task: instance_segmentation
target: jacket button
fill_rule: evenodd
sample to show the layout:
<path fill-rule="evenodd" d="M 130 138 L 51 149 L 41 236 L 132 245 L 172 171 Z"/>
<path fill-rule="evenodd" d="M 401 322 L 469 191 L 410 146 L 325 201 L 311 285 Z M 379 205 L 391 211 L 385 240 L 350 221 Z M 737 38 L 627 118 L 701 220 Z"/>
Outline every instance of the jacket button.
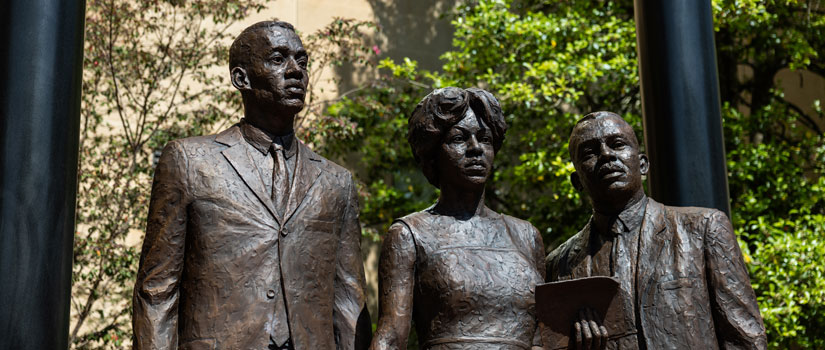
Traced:
<path fill-rule="evenodd" d="M 274 298 L 276 294 L 275 291 L 270 289 L 271 290 L 268 290 L 266 294 L 269 299 L 273 299 Z"/>

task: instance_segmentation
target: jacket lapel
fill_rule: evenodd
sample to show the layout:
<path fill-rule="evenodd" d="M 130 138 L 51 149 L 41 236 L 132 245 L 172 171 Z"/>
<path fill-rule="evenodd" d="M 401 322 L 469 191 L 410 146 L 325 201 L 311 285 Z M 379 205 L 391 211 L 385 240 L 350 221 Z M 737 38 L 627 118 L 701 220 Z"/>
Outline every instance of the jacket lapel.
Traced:
<path fill-rule="evenodd" d="M 245 147 L 240 141 L 242 140 L 240 130 L 236 125 L 219 134 L 215 140 L 230 147 L 221 152 L 237 173 L 246 185 L 266 208 L 280 225 L 282 222 L 272 204 L 270 199 L 270 195 L 266 193 L 265 188 L 260 176 L 260 173 L 254 165 L 249 157 Z"/>
<path fill-rule="evenodd" d="M 591 273 L 591 265 L 590 253 L 591 249 L 590 245 L 591 239 L 592 216 L 591 218 L 582 230 L 582 234 L 577 237 L 578 241 L 571 245 L 571 249 L 569 255 L 569 261 L 570 271 L 573 278 L 577 278 L 590 277 Z"/>
<path fill-rule="evenodd" d="M 313 152 L 302 142 L 296 138 L 295 140 L 297 147 L 297 156 L 296 169 L 290 189 L 287 208 L 285 212 L 285 222 L 289 220 L 304 200 L 309 190 L 317 180 L 322 170 L 320 166 L 322 161 L 320 157 Z"/>
<path fill-rule="evenodd" d="M 667 237 L 664 233 L 668 226 L 668 221 L 664 214 L 664 206 L 650 198 L 646 207 L 645 217 L 641 229 L 637 276 L 636 284 L 639 291 L 649 295 L 649 288 L 648 281 L 652 273 L 659 267 L 658 262 Z"/>

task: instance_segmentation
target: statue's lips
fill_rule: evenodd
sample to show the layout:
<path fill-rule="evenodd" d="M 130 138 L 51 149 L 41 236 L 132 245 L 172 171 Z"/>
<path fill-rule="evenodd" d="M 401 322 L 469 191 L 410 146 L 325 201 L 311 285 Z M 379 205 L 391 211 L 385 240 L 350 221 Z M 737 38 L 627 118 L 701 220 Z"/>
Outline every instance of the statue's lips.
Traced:
<path fill-rule="evenodd" d="M 298 95 L 303 95 L 305 92 L 304 88 L 303 88 L 299 86 L 290 86 L 285 89 L 285 90 L 291 94 Z"/>
<path fill-rule="evenodd" d="M 623 176 L 627 173 L 622 168 L 618 167 L 604 167 L 597 173 L 601 179 L 609 180 L 618 178 Z"/>
<path fill-rule="evenodd" d="M 464 166 L 465 172 L 472 174 L 481 174 L 486 173 L 487 169 L 486 165 L 482 162 L 476 161 L 471 161 Z"/>

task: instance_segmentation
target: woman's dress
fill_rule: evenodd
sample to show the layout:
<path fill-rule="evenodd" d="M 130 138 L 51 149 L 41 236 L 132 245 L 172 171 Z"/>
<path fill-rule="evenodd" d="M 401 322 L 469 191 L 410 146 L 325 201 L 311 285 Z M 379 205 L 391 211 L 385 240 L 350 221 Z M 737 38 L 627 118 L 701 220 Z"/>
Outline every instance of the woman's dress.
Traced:
<path fill-rule="evenodd" d="M 475 223 L 480 229 L 449 216 L 438 215 L 428 210 L 411 214 L 398 220 L 411 231 L 416 249 L 413 319 L 422 349 L 498 349 L 529 350 L 535 339 L 539 339 L 535 311 L 535 286 L 544 281 L 544 250 L 535 228 L 528 222 L 494 212 L 485 208 L 488 212 L 483 223 Z M 462 226 L 466 232 L 469 225 L 470 234 L 456 234 L 452 229 Z"/>

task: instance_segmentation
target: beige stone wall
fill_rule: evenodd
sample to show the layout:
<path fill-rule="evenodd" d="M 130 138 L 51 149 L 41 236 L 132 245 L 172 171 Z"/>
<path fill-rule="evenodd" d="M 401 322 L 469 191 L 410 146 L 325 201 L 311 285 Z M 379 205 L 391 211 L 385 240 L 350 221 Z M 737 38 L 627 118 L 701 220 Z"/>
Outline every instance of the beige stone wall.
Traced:
<path fill-rule="evenodd" d="M 821 108 L 825 109 L 825 78 L 809 71 L 793 71 L 786 68 L 778 72 L 774 79 L 776 86 L 781 87 L 786 100 L 799 108 L 808 116 L 816 116 L 817 114 L 813 106 L 816 100 L 820 101 Z M 825 130 L 825 118 L 812 118 L 821 129 Z"/>
<path fill-rule="evenodd" d="M 814 107 L 815 101 L 819 100 L 823 110 L 825 110 L 825 78 L 807 70 L 799 70 L 795 71 L 785 68 L 778 71 L 776 75 L 773 77 L 774 87 L 780 88 L 784 95 L 785 100 L 789 102 L 811 118 L 812 121 L 817 124 L 819 128 L 825 130 L 825 117 L 818 117 Z M 754 74 L 753 68 L 747 65 L 739 65 L 737 74 L 740 82 L 752 79 Z M 745 104 L 741 104 L 736 108 L 743 114 L 748 115 L 751 113 L 750 108 Z M 751 96 L 748 93 L 742 96 L 746 101 L 750 101 Z"/>
<path fill-rule="evenodd" d="M 418 61 L 421 67 L 433 70 L 440 68 L 439 56 L 451 47 L 453 29 L 445 15 L 456 6 L 458 0 L 272 0 L 266 9 L 229 28 L 229 33 L 238 33 L 246 27 L 259 21 L 276 18 L 293 24 L 299 32 L 305 35 L 315 32 L 333 21 L 337 17 L 377 22 L 382 29 L 373 37 L 381 52 L 380 58 L 389 57 L 398 60 L 408 57 Z M 343 91 L 374 77 L 377 72 L 360 70 L 344 67 L 343 69 L 323 71 L 320 80 L 324 87 L 324 99 L 333 98 Z M 332 77 L 340 78 L 343 82 L 338 86 L 330 83 Z"/>

